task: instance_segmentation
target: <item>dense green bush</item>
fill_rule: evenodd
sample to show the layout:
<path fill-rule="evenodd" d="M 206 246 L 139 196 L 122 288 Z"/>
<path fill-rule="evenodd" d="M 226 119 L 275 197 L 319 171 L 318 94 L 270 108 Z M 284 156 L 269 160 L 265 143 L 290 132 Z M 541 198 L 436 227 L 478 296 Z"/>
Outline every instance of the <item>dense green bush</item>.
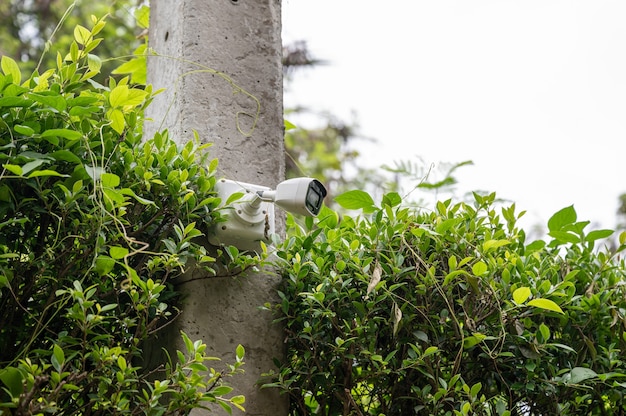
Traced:
<path fill-rule="evenodd" d="M 176 315 L 176 279 L 191 263 L 212 273 L 216 261 L 197 240 L 220 216 L 215 209 L 220 202 L 213 192 L 217 161 L 208 159 L 206 148 L 193 139 L 179 147 L 163 132 L 150 139 L 142 137 L 143 111 L 154 95 L 150 86 L 129 83 L 144 67 L 139 56 L 125 64 L 119 72 L 131 72 L 130 76 L 116 79 L 110 76 L 104 86 L 92 80 L 100 71 L 101 60 L 93 52 L 102 39 L 96 37 L 106 22 L 93 17 L 91 30 L 77 25 L 69 53 L 57 55 L 57 66 L 23 79 L 16 61 L 2 56 L 0 86 L 0 414 L 182 414 L 213 401 L 230 411 L 232 404 L 240 408 L 244 397 L 225 397 L 232 390 L 223 383 L 224 376 L 241 371 L 244 348 L 237 349 L 233 364 L 220 371 L 206 368 L 205 345 L 182 334 L 187 350 L 171 358 L 163 356 L 163 365 L 148 372 L 142 360 L 144 343 Z M 222 255 L 228 266 L 245 268 L 257 261 L 247 256 L 230 256 L 230 251 Z"/>
<path fill-rule="evenodd" d="M 616 253 L 608 254 L 598 243 L 613 232 L 609 230 L 586 231 L 587 222 L 578 221 L 573 206 L 557 212 L 548 223 L 550 240 L 526 243 L 524 231 L 515 224 L 522 214 L 515 213 L 515 206 L 496 208 L 495 195 L 474 195 L 474 204 L 439 202 L 434 212 L 418 212 L 401 207 L 399 194 L 386 194 L 379 209 L 365 192 L 352 191 L 336 198 L 345 208 L 364 209 L 368 215 L 341 218 L 327 209 L 316 224 L 309 220 L 303 229 L 291 222 L 291 235 L 277 254 L 285 283 L 277 310 L 286 327 L 288 355 L 272 385 L 281 387 L 290 395 L 292 414 L 363 415 L 571 414 L 623 414 L 626 409 L 626 363 L 623 356 L 626 345 L 626 293 L 624 260 L 617 254 L 626 250 L 624 233 Z"/>

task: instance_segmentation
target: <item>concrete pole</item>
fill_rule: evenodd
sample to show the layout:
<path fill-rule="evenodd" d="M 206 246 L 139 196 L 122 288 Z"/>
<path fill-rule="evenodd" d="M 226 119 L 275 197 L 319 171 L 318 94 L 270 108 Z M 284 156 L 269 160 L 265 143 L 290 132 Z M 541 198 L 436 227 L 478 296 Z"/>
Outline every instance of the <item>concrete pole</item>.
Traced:
<path fill-rule="evenodd" d="M 230 179 L 273 187 L 284 179 L 284 146 L 283 142 L 281 0 L 151 0 L 149 45 L 159 56 L 148 58 L 148 82 L 167 91 L 157 96 L 149 110 L 146 134 L 167 128 L 172 138 L 181 143 L 192 139 L 195 129 L 203 142 L 211 142 L 210 155 L 219 159 L 220 174 Z M 259 273 L 237 278 L 210 278 L 190 281 L 181 285 L 180 289 L 186 297 L 182 314 L 173 326 L 168 348 L 185 350 L 177 332 L 183 330 L 193 339 L 203 339 L 210 353 L 226 362 L 234 362 L 236 344 L 242 344 L 246 350 L 244 374 L 229 380 L 235 388 L 234 394 L 246 395 L 246 415 L 287 415 L 287 397 L 271 389 L 260 390 L 256 385 L 262 373 L 275 368 L 273 358 L 283 359 L 284 353 L 282 328 L 273 324 L 271 313 L 260 311 L 259 306 L 276 300 L 276 288 L 280 279 L 270 273 Z"/>

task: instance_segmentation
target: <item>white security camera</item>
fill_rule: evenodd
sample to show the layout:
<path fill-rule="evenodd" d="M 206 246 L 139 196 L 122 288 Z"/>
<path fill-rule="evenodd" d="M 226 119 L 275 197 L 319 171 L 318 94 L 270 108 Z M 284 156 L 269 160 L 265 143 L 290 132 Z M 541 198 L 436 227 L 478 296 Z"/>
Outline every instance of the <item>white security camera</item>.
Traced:
<path fill-rule="evenodd" d="M 327 192 L 325 188 L 320 181 L 310 178 L 294 178 L 279 183 L 276 190 L 264 191 L 256 191 L 262 200 L 270 201 L 287 211 L 307 216 L 316 216 L 319 212 Z"/>
<path fill-rule="evenodd" d="M 279 183 L 275 190 L 263 186 L 223 179 L 217 182 L 215 188 L 220 199 L 225 203 L 236 193 L 241 193 L 240 197 L 222 208 L 228 209 L 225 214 L 226 221 L 218 223 L 209 236 L 209 242 L 214 245 L 232 245 L 243 250 L 258 251 L 260 247 L 260 241 L 269 242 L 271 235 L 275 233 L 274 204 L 290 212 L 307 216 L 316 216 L 320 210 L 327 192 L 321 182 L 312 178 L 294 178 Z"/>

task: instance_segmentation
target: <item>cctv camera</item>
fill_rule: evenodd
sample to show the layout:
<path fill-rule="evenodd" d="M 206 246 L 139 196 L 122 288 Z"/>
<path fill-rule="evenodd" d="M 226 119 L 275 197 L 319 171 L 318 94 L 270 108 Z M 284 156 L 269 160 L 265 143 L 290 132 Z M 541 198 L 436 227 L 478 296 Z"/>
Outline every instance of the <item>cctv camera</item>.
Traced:
<path fill-rule="evenodd" d="M 216 245 L 232 245 L 245 250 L 257 251 L 260 247 L 260 241 L 268 242 L 275 229 L 274 212 L 274 204 L 290 212 L 307 216 L 316 216 L 320 211 L 327 192 L 321 182 L 312 178 L 294 178 L 279 183 L 275 190 L 263 186 L 223 179 L 217 182 L 215 188 L 219 197 L 223 201 L 228 201 L 233 194 L 241 193 L 240 197 L 230 204 L 225 212 L 226 221 L 218 223 L 209 237 L 209 243 Z"/>
<path fill-rule="evenodd" d="M 274 191 L 258 191 L 257 194 L 264 200 L 270 201 L 282 208 L 290 212 L 308 216 L 316 216 L 319 212 L 327 192 L 325 188 L 320 181 L 310 178 L 295 178 L 281 182 Z"/>

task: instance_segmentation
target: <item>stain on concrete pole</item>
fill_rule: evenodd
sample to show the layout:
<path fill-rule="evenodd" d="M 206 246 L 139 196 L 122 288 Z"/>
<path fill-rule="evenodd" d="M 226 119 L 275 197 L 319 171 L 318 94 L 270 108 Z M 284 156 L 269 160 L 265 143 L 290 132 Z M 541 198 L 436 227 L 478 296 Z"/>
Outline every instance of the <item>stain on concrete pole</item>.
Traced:
<path fill-rule="evenodd" d="M 156 97 L 148 112 L 145 129 L 147 135 L 166 128 L 175 141 L 183 143 L 192 139 L 194 130 L 198 132 L 202 142 L 214 143 L 209 150 L 211 156 L 219 159 L 220 175 L 230 179 L 273 187 L 284 179 L 284 161 L 282 85 L 281 1 L 277 0 L 151 0 L 149 45 L 159 55 L 148 58 L 148 82 L 167 91 Z M 226 362 L 234 362 L 236 344 L 242 344 L 246 351 L 244 374 L 229 380 L 235 388 L 234 394 L 245 394 L 246 415 L 287 415 L 287 398 L 270 389 L 260 390 L 256 384 L 262 373 L 274 368 L 273 358 L 282 358 L 284 353 L 282 328 L 272 323 L 271 313 L 260 311 L 259 306 L 276 300 L 276 288 L 280 278 L 270 273 L 257 273 L 235 279 L 227 278 L 198 279 L 179 286 L 186 298 L 183 312 L 172 330 L 170 348 L 184 349 L 177 333 L 182 330 L 193 339 L 203 339 L 210 353 Z"/>

